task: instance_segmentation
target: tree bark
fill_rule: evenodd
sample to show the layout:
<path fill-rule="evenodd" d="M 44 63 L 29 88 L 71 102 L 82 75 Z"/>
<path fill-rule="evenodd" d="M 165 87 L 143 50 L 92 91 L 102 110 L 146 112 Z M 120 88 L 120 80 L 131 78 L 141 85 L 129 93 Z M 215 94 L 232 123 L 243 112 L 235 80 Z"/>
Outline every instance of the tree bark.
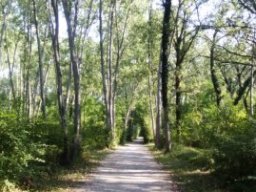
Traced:
<path fill-rule="evenodd" d="M 51 5 L 53 10 L 54 16 L 54 23 L 54 27 L 52 22 L 51 27 L 52 45 L 53 51 L 53 55 L 55 66 L 55 71 L 57 90 L 57 94 L 58 110 L 60 117 L 60 125 L 62 129 L 64 134 L 63 139 L 63 149 L 61 163 L 64 164 L 69 164 L 70 162 L 69 153 L 68 136 L 67 119 L 66 114 L 67 108 L 66 110 L 67 103 L 66 105 L 66 100 L 63 94 L 63 90 L 62 85 L 63 87 L 62 78 L 62 74 L 60 62 L 59 41 L 59 35 L 58 37 L 59 31 L 59 19 L 58 4 L 57 0 L 51 0 Z"/>
<path fill-rule="evenodd" d="M 220 107 L 221 101 L 222 100 L 222 96 L 220 84 L 217 77 L 216 72 L 214 61 L 215 47 L 216 41 L 216 37 L 218 32 L 216 29 L 213 36 L 213 40 L 210 52 L 210 66 L 211 78 L 213 85 L 216 97 L 216 103 L 217 107 Z"/>
<path fill-rule="evenodd" d="M 162 40 L 161 49 L 162 49 L 161 53 L 162 69 L 161 79 L 162 89 L 162 96 L 163 116 L 163 127 L 165 140 L 164 143 L 165 152 L 169 152 L 170 150 L 171 141 L 170 141 L 169 112 L 168 91 L 169 68 L 168 58 L 169 56 L 169 50 L 168 45 L 169 47 L 170 33 L 170 26 L 171 6 L 171 0 L 165 0 L 164 5 L 164 14 L 163 23 Z"/>
<path fill-rule="evenodd" d="M 159 64 L 158 75 L 157 80 L 158 78 L 157 87 L 156 105 L 156 121 L 155 132 L 156 136 L 155 141 L 155 145 L 157 149 L 161 149 L 162 145 L 161 144 L 161 136 L 162 118 L 162 99 L 161 95 L 162 85 L 161 81 L 162 67 L 162 63 L 160 60 Z"/>
<path fill-rule="evenodd" d="M 99 9 L 99 25 L 100 41 L 100 45 L 101 63 L 101 72 L 102 80 L 103 92 L 103 96 L 105 108 L 105 115 L 106 127 L 108 131 L 111 129 L 110 126 L 110 113 L 108 99 L 109 101 L 108 93 L 108 89 L 106 83 L 107 82 L 106 77 L 105 65 L 104 58 L 104 48 L 103 31 L 103 21 L 102 17 L 103 11 L 103 2 L 104 1 L 100 0 Z"/>
<path fill-rule="evenodd" d="M 71 160 L 74 161 L 77 156 L 78 156 L 80 148 L 80 126 L 81 120 L 80 99 L 80 66 L 78 58 L 76 57 L 75 42 L 76 32 L 77 22 L 78 12 L 79 0 L 75 0 L 74 2 L 71 2 L 67 0 L 62 0 L 63 10 L 64 8 L 64 13 L 67 25 L 68 37 L 69 51 L 70 55 L 70 59 L 72 66 L 73 75 L 74 89 L 74 95 L 75 99 L 74 104 L 74 136 L 73 145 L 71 151 Z M 74 9 L 72 14 L 72 8 Z"/>
<path fill-rule="evenodd" d="M 0 33 L 0 65 L 2 62 L 2 49 L 3 39 L 6 28 L 6 18 L 8 14 L 7 10 L 6 12 L 6 7 L 8 7 L 8 2 L 0 8 L 2 8 L 2 18 L 3 16 L 2 23 Z"/>
<path fill-rule="evenodd" d="M 114 120 L 114 114 L 113 87 L 112 68 L 112 62 L 113 56 L 112 52 L 113 46 L 113 30 L 114 16 L 114 12 L 115 4 L 116 4 L 115 0 L 111 0 L 109 18 L 109 37 L 108 56 L 108 101 L 109 117 L 108 121 L 109 137 L 109 143 L 112 144 L 115 139 Z"/>
<path fill-rule="evenodd" d="M 10 56 L 8 47 L 6 48 L 7 56 L 7 60 L 9 72 L 9 79 L 11 90 L 12 97 L 14 105 L 15 110 L 16 110 L 17 104 L 16 95 L 16 91 L 13 79 L 13 64 L 10 59 Z"/>
<path fill-rule="evenodd" d="M 148 20 L 149 25 L 148 36 L 148 69 L 149 73 L 148 80 L 148 84 L 149 90 L 148 88 L 149 99 L 150 113 L 152 130 L 153 132 L 154 138 L 155 144 L 156 142 L 156 135 L 155 121 L 154 106 L 153 102 L 154 98 L 153 91 L 153 71 L 152 54 L 153 41 L 152 32 L 152 11 L 153 13 L 152 2 L 153 4 L 152 0 L 150 0 L 149 5 L 149 22 Z"/>
<path fill-rule="evenodd" d="M 11 60 L 8 45 L 6 47 L 7 61 L 9 72 L 9 80 L 11 89 L 11 93 L 13 101 L 13 107 L 15 110 L 17 114 L 17 118 L 19 121 L 20 110 L 18 101 L 17 96 L 17 91 L 15 87 L 15 83 L 14 81 L 13 74 L 14 64 L 16 63 L 15 59 L 16 59 L 17 50 L 19 41 L 20 40 L 18 36 L 18 38 L 17 41 L 16 41 L 13 54 L 12 61 Z"/>
<path fill-rule="evenodd" d="M 36 31 L 37 47 L 38 51 L 38 55 L 39 73 L 40 89 L 41 105 L 41 109 L 44 120 L 46 117 L 46 105 L 44 89 L 44 80 L 43 67 L 42 56 L 42 52 L 40 40 L 39 33 L 39 29 L 37 17 L 37 13 L 35 0 L 32 0 L 33 6 L 33 12 L 35 27 Z"/>

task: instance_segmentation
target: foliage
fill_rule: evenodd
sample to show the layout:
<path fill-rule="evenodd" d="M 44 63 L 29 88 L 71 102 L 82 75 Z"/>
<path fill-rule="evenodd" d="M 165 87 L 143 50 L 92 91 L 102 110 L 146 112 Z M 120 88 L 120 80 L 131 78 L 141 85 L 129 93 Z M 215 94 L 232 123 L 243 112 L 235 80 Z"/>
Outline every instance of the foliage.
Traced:
<path fill-rule="evenodd" d="M 229 133 L 216 137 L 216 149 L 214 154 L 215 168 L 215 173 L 221 177 L 227 183 L 231 181 L 241 180 L 247 180 L 251 176 L 255 176 L 256 174 L 255 170 L 256 154 L 256 144 L 255 123 L 250 124 L 246 123 L 245 127 L 239 131 L 235 131 L 235 133 Z"/>
<path fill-rule="evenodd" d="M 127 139 L 131 141 L 137 138 L 139 132 L 139 135 L 143 137 L 144 141 L 144 143 L 148 143 L 153 141 L 153 136 L 150 120 L 147 115 L 146 116 L 148 110 L 147 105 L 145 102 L 142 102 L 137 104 L 133 113 L 132 114 L 131 126 L 129 127 L 128 132 Z"/>
<path fill-rule="evenodd" d="M 83 137 L 83 144 L 87 147 L 94 149 L 102 149 L 106 147 L 107 147 L 108 143 L 107 142 L 108 131 L 105 129 L 104 124 L 104 109 L 105 111 L 103 104 L 98 100 L 92 97 L 90 97 L 85 100 L 82 116 L 83 114 L 83 126 L 84 128 L 81 134 Z"/>
<path fill-rule="evenodd" d="M 154 146 L 150 146 L 150 147 L 157 160 L 164 165 L 164 168 L 170 170 L 173 174 L 172 178 L 176 181 L 181 191 L 186 191 L 191 192 L 195 191 L 202 192 L 206 191 L 213 192 L 219 191 L 220 192 L 234 191 L 236 192 L 243 191 L 248 192 L 256 190 L 255 177 L 250 177 L 231 181 L 230 178 L 225 177 L 227 173 L 231 176 L 233 172 L 229 169 L 230 172 L 219 172 L 216 174 L 215 166 L 220 162 L 216 163 L 216 158 L 214 150 L 210 149 L 202 149 L 193 147 L 189 147 L 182 145 L 174 145 L 171 153 L 164 153 L 160 151 L 155 150 Z M 230 168 L 235 168 L 230 163 L 234 163 L 234 159 L 232 159 L 232 162 L 229 161 Z M 228 162 L 225 162 L 225 167 L 228 167 Z M 234 150 L 230 150 L 229 152 L 233 153 Z M 252 169 L 253 172 L 256 169 Z"/>
<path fill-rule="evenodd" d="M 200 192 L 207 191 L 212 192 L 217 191 L 221 191 L 218 185 L 218 181 L 212 176 L 209 170 L 213 164 L 212 154 L 211 150 L 203 150 L 198 148 L 188 147 L 181 145 L 173 145 L 171 153 L 165 153 L 161 151 L 156 151 L 154 147 L 150 147 L 154 155 L 159 162 L 164 165 L 164 168 L 170 170 L 173 174 L 172 179 L 174 179 L 178 185 L 178 188 L 182 191 L 189 191 L 187 192 L 200 191 Z"/>
<path fill-rule="evenodd" d="M 50 172 L 54 171 L 53 167 L 57 166 L 59 162 L 59 156 L 61 152 L 62 141 L 55 138 L 56 135 L 61 135 L 61 132 L 57 123 L 51 121 L 47 123 L 42 121 L 30 122 L 26 121 L 22 122 L 18 122 L 16 116 L 12 114 L 5 113 L 1 113 L 0 118 L 0 149 L 1 153 L 0 160 L 0 181 L 3 182 L 3 189 L 8 187 L 5 181 L 14 182 L 18 183 L 24 186 L 31 187 L 32 183 L 33 177 L 38 177 L 42 174 L 39 172 Z M 59 139 L 62 137 L 58 137 Z"/>
<path fill-rule="evenodd" d="M 28 166 L 28 162 L 32 157 L 31 151 L 32 153 L 34 145 L 31 145 L 27 142 L 29 137 L 29 132 L 18 125 L 16 121 L 16 116 L 11 114 L 1 114 L 0 119 L 0 149 L 1 153 L 0 160 L 0 171 L 2 179 L 6 179 L 10 178 L 15 180 L 19 174 Z"/>

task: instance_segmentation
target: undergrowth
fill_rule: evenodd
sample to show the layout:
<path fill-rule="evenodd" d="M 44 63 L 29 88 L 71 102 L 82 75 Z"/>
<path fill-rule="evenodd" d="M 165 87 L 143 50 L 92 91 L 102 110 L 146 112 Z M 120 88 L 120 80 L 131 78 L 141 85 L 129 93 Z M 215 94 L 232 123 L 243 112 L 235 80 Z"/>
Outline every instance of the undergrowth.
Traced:
<path fill-rule="evenodd" d="M 217 173 L 216 175 L 214 155 L 214 151 L 179 145 L 174 146 L 171 152 L 166 154 L 161 151 L 155 149 L 153 145 L 150 145 L 150 148 L 154 155 L 157 161 L 163 165 L 163 167 L 171 172 L 172 178 L 176 183 L 181 191 L 188 192 L 239 192 L 249 192 L 256 191 L 256 177 L 250 177 L 243 179 L 231 181 L 224 180 L 226 179 Z"/>

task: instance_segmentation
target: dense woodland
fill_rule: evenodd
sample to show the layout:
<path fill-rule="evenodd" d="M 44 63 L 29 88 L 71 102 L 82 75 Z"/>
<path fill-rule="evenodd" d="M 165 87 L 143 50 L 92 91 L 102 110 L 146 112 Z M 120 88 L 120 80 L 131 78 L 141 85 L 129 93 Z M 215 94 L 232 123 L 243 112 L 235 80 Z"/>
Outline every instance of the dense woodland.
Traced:
<path fill-rule="evenodd" d="M 200 170 L 222 180 L 220 186 L 228 191 L 227 186 L 237 184 L 255 187 L 256 159 L 255 83 L 256 69 L 256 0 L 248 0 L 104 0 L 0 0 L 0 190 L 23 187 L 33 188 L 32 178 L 43 178 L 42 172 L 52 173 L 55 166 L 68 167 L 75 165 L 88 151 L 110 148 L 134 139 L 143 135 L 145 143 L 153 142 L 156 148 L 167 154 L 175 154 L 185 149 L 196 155 L 183 157 L 195 166 L 201 165 Z M 243 187 L 236 191 L 245 191 Z"/>

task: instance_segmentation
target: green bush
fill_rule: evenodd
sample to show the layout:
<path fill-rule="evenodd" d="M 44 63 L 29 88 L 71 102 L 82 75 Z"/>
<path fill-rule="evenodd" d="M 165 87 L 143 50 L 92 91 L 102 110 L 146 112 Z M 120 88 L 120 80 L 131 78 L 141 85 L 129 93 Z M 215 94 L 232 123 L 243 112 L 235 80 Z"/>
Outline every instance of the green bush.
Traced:
<path fill-rule="evenodd" d="M 214 173 L 224 181 L 233 181 L 246 178 L 249 176 L 255 176 L 256 172 L 255 170 L 256 166 L 256 134 L 255 130 L 256 124 L 253 120 L 249 118 L 247 113 L 242 106 L 234 106 L 231 102 L 227 102 L 218 109 L 213 103 L 203 108 L 197 108 L 187 112 L 184 116 L 183 129 L 183 142 L 185 145 L 209 150 L 213 151 L 213 163 Z M 194 162 L 198 163 L 198 160 Z"/>
<path fill-rule="evenodd" d="M 0 154 L 1 152 L 0 159 L 0 176 L 3 179 L 11 178 L 14 179 L 17 177 L 20 172 L 22 172 L 27 165 L 28 161 L 32 158 L 31 151 L 33 146 L 32 146 L 28 143 L 29 139 L 29 134 L 26 130 L 21 128 L 17 122 L 16 119 L 15 115 L 9 114 L 1 114 L 0 121 Z"/>
<path fill-rule="evenodd" d="M 8 191 L 11 187 L 11 191 L 14 191 L 11 184 L 16 183 L 23 185 L 32 185 L 32 178 L 39 176 L 42 171 L 44 172 L 53 165 L 56 167 L 56 165 L 59 161 L 59 155 L 61 151 L 62 145 L 62 134 L 58 124 L 52 121 L 46 123 L 42 121 L 31 122 L 27 121 L 17 121 L 16 115 L 5 113 L 1 113 L 0 116 L 0 181 L 0 191 Z"/>
<path fill-rule="evenodd" d="M 83 129 L 81 133 L 83 138 L 83 145 L 86 147 L 101 149 L 106 147 L 107 145 L 108 147 L 108 132 L 105 126 L 104 113 L 104 108 L 103 104 L 96 99 L 91 97 L 88 97 L 84 104 L 82 120 L 83 124 Z"/>
<path fill-rule="evenodd" d="M 236 134 L 230 135 L 223 135 L 216 137 L 216 149 L 214 154 L 215 168 L 215 173 L 223 178 L 228 181 L 231 180 L 243 179 L 256 174 L 256 139 L 255 126 L 253 126 Z"/>
<path fill-rule="evenodd" d="M 93 125 L 91 124 L 90 126 L 83 131 L 84 137 L 84 142 L 83 142 L 85 146 L 92 148 L 101 149 L 105 148 L 108 144 L 107 138 L 106 140 L 108 134 L 107 130 L 102 127 L 104 126 L 99 126 Z"/>

